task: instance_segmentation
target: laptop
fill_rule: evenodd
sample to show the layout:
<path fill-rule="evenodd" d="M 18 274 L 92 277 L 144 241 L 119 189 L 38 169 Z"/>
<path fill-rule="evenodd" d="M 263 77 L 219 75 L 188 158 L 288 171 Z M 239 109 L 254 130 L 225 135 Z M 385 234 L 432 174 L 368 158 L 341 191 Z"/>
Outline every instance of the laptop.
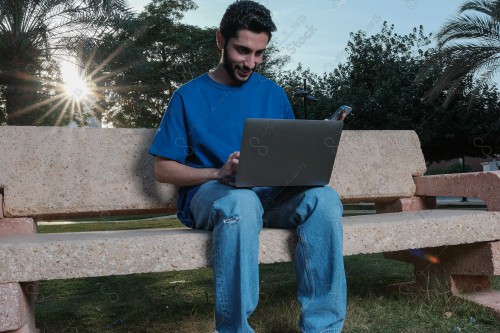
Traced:
<path fill-rule="evenodd" d="M 237 174 L 231 184 L 237 187 L 278 186 L 314 186 L 325 185 L 329 183 L 337 150 L 341 135 L 343 125 L 342 121 L 279 119 L 254 119 L 250 118 L 245 121 Z"/>

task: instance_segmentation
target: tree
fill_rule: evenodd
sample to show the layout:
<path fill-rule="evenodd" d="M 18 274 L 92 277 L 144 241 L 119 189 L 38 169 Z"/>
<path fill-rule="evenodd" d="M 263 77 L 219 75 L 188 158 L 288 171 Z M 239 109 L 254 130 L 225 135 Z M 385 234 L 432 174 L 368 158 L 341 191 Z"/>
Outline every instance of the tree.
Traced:
<path fill-rule="evenodd" d="M 57 88 L 59 81 L 56 60 L 67 55 L 79 42 L 84 35 L 92 35 L 96 38 L 105 31 L 108 22 L 131 15 L 124 0 L 5 0 L 0 2 L 0 85 L 5 111 L 1 112 L 1 116 L 8 125 L 33 125 L 38 123 L 41 118 L 47 119 L 53 117 L 50 113 L 63 104 L 59 99 L 63 98 Z"/>
<path fill-rule="evenodd" d="M 445 103 L 449 103 L 465 89 L 471 86 L 464 83 L 472 77 L 478 79 L 474 92 L 480 92 L 483 85 L 489 82 L 498 72 L 500 68 L 500 1 L 496 0 L 471 0 L 466 2 L 458 9 L 458 15 L 447 22 L 437 35 L 438 51 L 427 62 L 420 75 L 424 76 L 438 68 L 442 68 L 441 72 L 427 96 L 430 101 L 437 99 L 442 92 L 446 92 Z M 473 103 L 469 106 L 473 108 Z"/>
<path fill-rule="evenodd" d="M 93 83 L 99 117 L 103 118 L 104 122 L 116 127 L 157 127 L 169 97 L 180 84 L 208 69 L 207 62 L 216 52 L 214 41 L 215 31 L 179 23 L 185 11 L 195 9 L 196 5 L 190 0 L 153 0 L 138 17 L 114 22 L 111 32 L 101 40 L 87 40 L 79 51 L 79 58 L 86 70 L 89 80 Z"/>
<path fill-rule="evenodd" d="M 157 127 L 162 119 L 164 109 L 174 91 L 182 84 L 206 72 L 217 65 L 220 58 L 220 52 L 215 43 L 216 27 L 204 28 L 180 23 L 185 11 L 196 9 L 195 2 L 188 0 L 153 0 L 136 19 L 118 22 L 113 28 L 113 33 L 97 43 L 89 42 L 81 52 L 81 60 L 95 85 L 98 105 L 104 120 L 116 127 Z M 272 75 L 285 59 L 275 56 L 277 50 L 271 47 L 264 65 L 258 70 L 267 75 Z"/>
<path fill-rule="evenodd" d="M 394 34 L 394 27 L 384 23 L 380 32 L 370 36 L 361 31 L 352 34 L 346 49 L 348 57 L 345 63 L 340 64 L 333 72 L 319 76 L 301 68 L 283 73 L 280 83 L 286 85 L 292 84 L 292 90 L 301 84 L 303 77 L 307 78 L 311 93 L 319 99 L 314 108 L 310 118 L 323 119 L 329 116 L 339 105 L 346 104 L 353 107 L 353 114 L 346 119 L 345 129 L 384 130 L 415 130 L 420 138 L 424 155 L 427 161 L 440 161 L 464 156 L 492 156 L 495 152 L 499 153 L 500 120 L 497 115 L 499 105 L 497 89 L 484 85 L 477 96 L 475 112 L 467 112 L 469 95 L 464 92 L 457 97 L 454 102 L 445 107 L 443 105 L 444 95 L 429 104 L 422 98 L 435 81 L 439 70 L 419 81 L 415 80 L 426 60 L 432 56 L 434 50 L 429 48 L 430 36 L 424 35 L 423 26 L 406 35 Z M 476 83 L 470 78 L 465 82 L 471 91 Z M 296 108 L 296 114 L 300 115 L 300 108 Z"/>
<path fill-rule="evenodd" d="M 331 88 L 324 78 L 327 74 L 325 73 L 321 76 L 313 72 L 308 67 L 306 70 L 300 62 L 295 69 L 281 72 L 277 75 L 276 79 L 280 85 L 284 88 L 292 105 L 296 118 L 303 119 L 326 119 L 339 105 L 331 94 Z M 306 88 L 308 95 L 315 97 L 316 100 L 309 99 L 306 101 L 307 113 L 307 118 L 304 109 L 304 104 L 303 97 L 295 94 L 296 90 L 303 90 L 304 79 L 306 82 Z"/>

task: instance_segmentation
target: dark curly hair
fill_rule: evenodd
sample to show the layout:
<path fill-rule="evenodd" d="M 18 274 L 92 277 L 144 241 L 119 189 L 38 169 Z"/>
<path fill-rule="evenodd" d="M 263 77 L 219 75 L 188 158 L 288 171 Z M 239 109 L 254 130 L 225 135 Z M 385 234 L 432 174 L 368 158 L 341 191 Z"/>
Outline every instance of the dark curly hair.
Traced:
<path fill-rule="evenodd" d="M 253 32 L 258 33 L 265 32 L 268 36 L 270 41 L 273 32 L 276 31 L 276 27 L 271 17 L 271 12 L 264 6 L 256 2 L 248 0 L 239 0 L 229 5 L 221 20 L 219 28 L 224 39 L 227 40 L 238 35 L 239 30 L 243 29 L 247 29 Z"/>

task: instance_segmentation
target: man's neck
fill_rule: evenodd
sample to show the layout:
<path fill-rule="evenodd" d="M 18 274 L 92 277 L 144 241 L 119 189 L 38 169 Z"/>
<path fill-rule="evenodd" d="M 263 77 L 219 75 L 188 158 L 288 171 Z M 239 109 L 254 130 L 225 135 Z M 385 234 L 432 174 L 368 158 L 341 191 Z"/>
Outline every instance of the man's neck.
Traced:
<path fill-rule="evenodd" d="M 229 74 L 222 63 L 219 63 L 216 68 L 208 73 L 211 79 L 219 83 L 232 86 L 241 86 L 241 83 L 235 81 Z"/>

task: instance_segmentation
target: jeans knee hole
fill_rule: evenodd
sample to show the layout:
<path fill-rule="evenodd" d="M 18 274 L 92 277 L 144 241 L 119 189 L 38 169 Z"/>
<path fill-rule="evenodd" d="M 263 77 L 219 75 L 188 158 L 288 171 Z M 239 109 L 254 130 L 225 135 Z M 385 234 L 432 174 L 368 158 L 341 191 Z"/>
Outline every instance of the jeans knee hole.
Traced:
<path fill-rule="evenodd" d="M 230 217 L 223 220 L 224 225 L 225 224 L 233 224 L 239 221 L 241 219 L 238 217 Z"/>

